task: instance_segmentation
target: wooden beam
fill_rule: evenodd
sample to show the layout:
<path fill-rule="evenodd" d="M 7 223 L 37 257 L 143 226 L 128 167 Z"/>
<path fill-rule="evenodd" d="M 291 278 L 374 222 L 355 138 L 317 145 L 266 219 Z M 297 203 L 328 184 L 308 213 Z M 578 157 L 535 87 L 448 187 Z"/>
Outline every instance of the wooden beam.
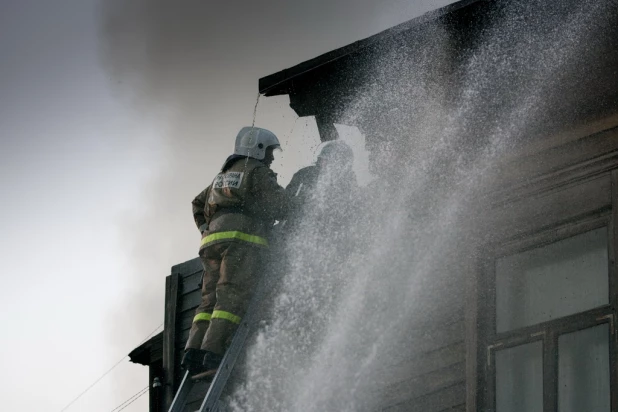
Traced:
<path fill-rule="evenodd" d="M 478 359 L 477 357 L 478 351 L 478 331 L 479 289 L 478 285 L 479 281 L 479 271 L 477 267 L 477 262 L 470 258 L 463 258 L 463 268 L 465 279 L 465 350 L 466 368 L 465 372 L 466 380 L 466 412 L 477 412 Z M 467 256 L 476 256 L 474 253 Z"/>
<path fill-rule="evenodd" d="M 179 292 L 180 274 L 173 273 L 166 278 L 165 311 L 163 338 L 163 361 L 164 387 L 163 391 L 165 410 L 168 410 L 172 403 L 177 384 L 175 372 L 176 368 L 175 362 L 176 318 L 177 304 Z"/>
<path fill-rule="evenodd" d="M 323 142 L 338 139 L 338 134 L 334 124 L 334 119 L 329 116 L 321 115 L 316 115 L 316 121 L 321 141 Z"/>
<path fill-rule="evenodd" d="M 618 331 L 616 328 L 616 320 L 617 316 L 616 307 L 618 304 L 618 261 L 617 263 L 618 255 L 618 168 L 611 171 L 612 187 L 612 214 L 610 220 L 610 229 L 609 238 L 610 242 L 609 255 L 609 261 L 610 265 L 609 270 L 610 304 L 614 309 L 614 321 L 610 323 L 611 331 L 610 336 L 612 337 L 610 341 L 610 381 L 611 403 L 611 412 L 618 412 Z"/>

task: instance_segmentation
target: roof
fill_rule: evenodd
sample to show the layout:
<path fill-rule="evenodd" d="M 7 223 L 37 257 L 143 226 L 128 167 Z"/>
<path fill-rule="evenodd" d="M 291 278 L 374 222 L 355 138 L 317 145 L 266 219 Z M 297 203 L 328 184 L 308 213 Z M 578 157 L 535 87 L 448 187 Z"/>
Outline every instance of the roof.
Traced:
<path fill-rule="evenodd" d="M 141 364 L 147 366 L 161 360 L 163 353 L 163 332 L 161 332 L 154 336 L 129 353 L 130 362 Z"/>
<path fill-rule="evenodd" d="M 428 12 L 418 17 L 386 30 L 362 40 L 357 41 L 351 44 L 321 55 L 292 67 L 262 78 L 259 81 L 259 92 L 267 96 L 272 96 L 284 94 L 288 94 L 291 88 L 291 83 L 293 79 L 318 68 L 327 65 L 375 44 L 386 40 L 403 32 L 407 31 L 424 23 L 437 20 L 455 11 L 471 5 L 475 3 L 486 2 L 492 0 L 461 0 L 444 7 Z"/>

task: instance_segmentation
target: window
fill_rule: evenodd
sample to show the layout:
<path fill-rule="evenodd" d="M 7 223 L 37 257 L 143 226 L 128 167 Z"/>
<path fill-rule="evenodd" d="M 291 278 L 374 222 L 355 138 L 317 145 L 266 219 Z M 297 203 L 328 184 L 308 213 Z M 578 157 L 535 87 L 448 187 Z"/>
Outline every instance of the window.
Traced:
<path fill-rule="evenodd" d="M 486 271 L 488 291 L 482 332 L 484 356 L 478 357 L 484 362 L 485 410 L 499 412 L 615 412 L 618 405 L 612 405 L 611 396 L 614 387 L 616 338 L 615 319 L 615 293 L 610 249 L 613 244 L 611 218 L 607 216 L 548 231 L 497 252 Z"/>

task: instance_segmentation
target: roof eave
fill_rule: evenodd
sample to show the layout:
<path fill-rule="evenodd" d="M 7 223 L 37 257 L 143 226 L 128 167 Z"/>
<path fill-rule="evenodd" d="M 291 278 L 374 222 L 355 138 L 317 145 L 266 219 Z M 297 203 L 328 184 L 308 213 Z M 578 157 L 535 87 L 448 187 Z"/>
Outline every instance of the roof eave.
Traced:
<path fill-rule="evenodd" d="M 444 7 L 426 13 L 420 16 L 369 37 L 355 42 L 351 44 L 329 52 L 291 67 L 259 79 L 259 93 L 268 96 L 274 96 L 278 95 L 289 94 L 292 89 L 293 80 L 314 70 L 332 63 L 372 45 L 377 43 L 430 21 L 434 21 L 444 16 L 457 10 L 475 3 L 493 0 L 461 0 Z"/>
<path fill-rule="evenodd" d="M 129 356 L 131 362 L 147 366 L 162 358 L 162 352 L 163 332 L 160 332 L 130 352 L 128 356 Z"/>

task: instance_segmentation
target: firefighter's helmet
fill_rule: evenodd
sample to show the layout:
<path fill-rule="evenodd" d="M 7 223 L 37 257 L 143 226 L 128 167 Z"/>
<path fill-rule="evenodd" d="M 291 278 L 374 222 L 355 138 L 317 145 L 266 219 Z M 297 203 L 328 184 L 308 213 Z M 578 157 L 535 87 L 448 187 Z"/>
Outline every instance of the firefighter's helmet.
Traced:
<path fill-rule="evenodd" d="M 318 164 L 335 164 L 344 167 L 351 167 L 353 163 L 354 159 L 353 151 L 348 144 L 341 140 L 337 139 L 338 140 L 333 140 L 322 143 L 318 148 L 315 163 Z"/>
<path fill-rule="evenodd" d="M 266 149 L 270 147 L 280 148 L 280 144 L 275 134 L 268 130 L 256 127 L 245 127 L 241 129 L 236 138 L 235 149 L 234 153 L 238 155 L 246 156 L 260 160 L 265 159 Z"/>

